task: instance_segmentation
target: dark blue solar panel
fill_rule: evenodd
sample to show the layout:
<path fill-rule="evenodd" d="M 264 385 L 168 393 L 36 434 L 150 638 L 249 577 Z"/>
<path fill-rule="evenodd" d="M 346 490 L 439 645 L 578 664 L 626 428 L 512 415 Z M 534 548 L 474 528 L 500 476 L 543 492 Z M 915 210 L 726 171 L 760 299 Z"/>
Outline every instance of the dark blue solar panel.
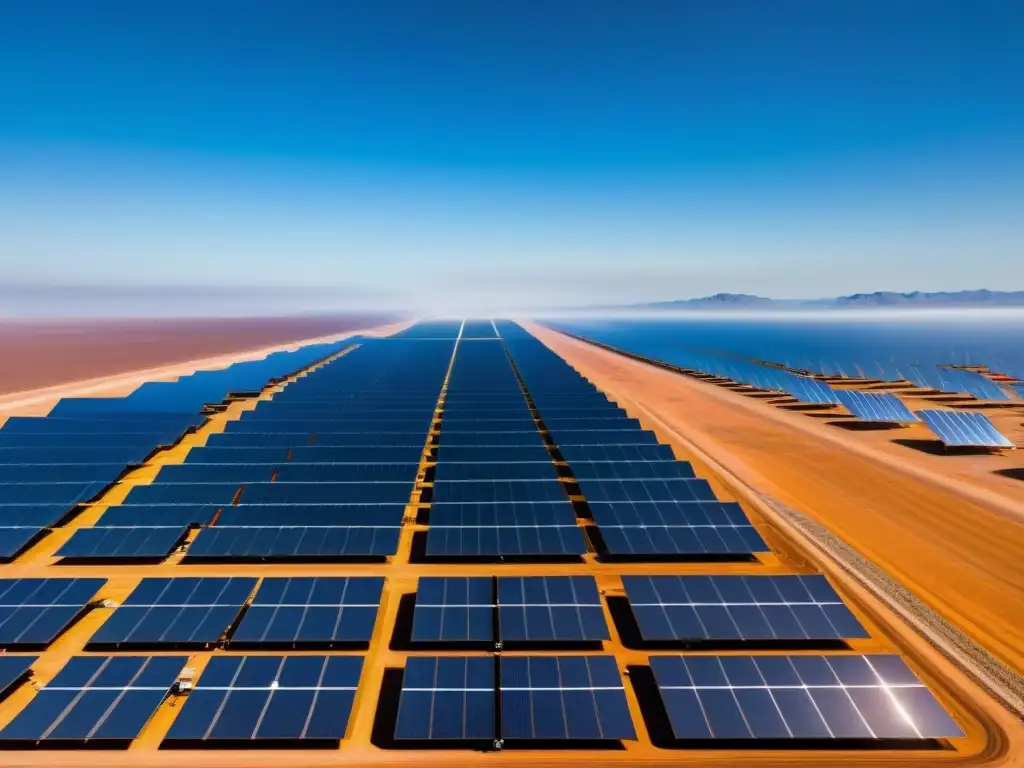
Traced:
<path fill-rule="evenodd" d="M 435 502 L 554 502 L 564 500 L 568 497 L 563 485 L 553 477 L 547 480 L 463 481 L 436 481 L 433 488 L 433 498 Z"/>
<path fill-rule="evenodd" d="M 707 481 L 703 479 L 681 478 L 662 480 L 628 480 L 579 478 L 578 482 L 581 492 L 589 502 L 644 501 L 676 501 L 680 502 L 697 501 L 716 501 L 715 495 Z"/>
<path fill-rule="evenodd" d="M 641 462 L 674 461 L 676 457 L 670 446 L 658 442 L 647 445 L 558 445 L 558 451 L 570 466 L 576 462 Z"/>
<path fill-rule="evenodd" d="M 129 465 L 141 463 L 153 449 L 151 445 L 140 447 L 122 447 L 90 446 L 65 448 L 61 447 L 0 447 L 0 464 L 117 464 Z"/>
<path fill-rule="evenodd" d="M 571 505 L 567 503 L 459 504 L 434 504 L 431 508 L 426 550 L 428 555 L 437 556 L 493 557 L 498 556 L 559 556 L 582 555 L 586 550 L 586 544 Z"/>
<path fill-rule="evenodd" d="M 489 577 L 421 577 L 418 584 L 412 630 L 412 641 L 419 643 L 441 643 L 494 642 L 494 580 Z"/>
<path fill-rule="evenodd" d="M 406 662 L 396 726 L 395 739 L 402 740 L 492 740 L 496 737 L 495 724 L 495 674 L 493 657 L 408 657 Z"/>
<path fill-rule="evenodd" d="M 684 641 L 711 640 L 772 641 L 787 640 L 838 640 L 869 637 L 865 630 L 823 575 L 780 575 L 746 576 L 723 575 L 715 576 L 623 576 L 623 585 L 643 637 L 647 641 L 679 640 Z"/>
<path fill-rule="evenodd" d="M 617 556 L 745 556 L 770 550 L 737 503 L 728 502 L 600 502 L 588 504 L 603 540 L 603 549 L 606 554 Z"/>
<path fill-rule="evenodd" d="M 406 463 L 419 463 L 423 450 L 425 441 L 417 441 L 414 445 L 401 447 L 388 446 L 382 447 L 374 446 L 344 447 L 317 445 L 292 448 L 291 459 L 292 463 L 334 463 L 357 462 Z"/>
<path fill-rule="evenodd" d="M 0 485 L 0 505 L 17 504 L 64 504 L 69 507 L 88 502 L 97 497 L 109 483 L 105 481 L 86 481 L 80 482 L 7 483 Z"/>
<path fill-rule="evenodd" d="M 437 460 L 439 464 L 444 463 L 461 463 L 484 462 L 492 463 L 551 462 L 551 457 L 546 447 L 542 444 L 524 446 L 440 446 L 437 450 Z"/>
<path fill-rule="evenodd" d="M 106 509 L 97 522 L 97 527 L 159 527 L 182 528 L 209 524 L 222 505 L 212 504 L 158 505 L 139 505 L 123 504 Z"/>
<path fill-rule="evenodd" d="M 415 479 L 419 469 L 419 461 L 407 463 L 376 463 L 306 464 L 290 463 L 278 469 L 276 480 L 280 482 L 311 482 L 315 483 L 338 482 L 397 482 L 406 481 L 411 482 Z"/>
<path fill-rule="evenodd" d="M 0 699 L 5 697 L 18 685 L 28 678 L 31 665 L 37 660 L 38 656 L 22 656 L 2 655 L 0 659 Z"/>
<path fill-rule="evenodd" d="M 446 418 L 442 424 L 442 433 L 461 433 L 465 432 L 488 433 L 495 433 L 525 431 L 534 431 L 538 430 L 528 411 L 522 418 L 462 418 L 456 417 Z"/>
<path fill-rule="evenodd" d="M 696 477 L 692 465 L 688 462 L 674 461 L 574 461 L 571 465 L 572 474 L 578 480 L 607 480 L 618 479 L 629 480 L 652 479 L 692 479 Z"/>
<path fill-rule="evenodd" d="M 898 655 L 766 656 L 653 656 L 650 661 L 675 737 L 682 740 L 735 739 L 921 739 L 961 737 L 964 733 Z"/>
<path fill-rule="evenodd" d="M 234 622 L 256 585 L 256 578 L 179 577 L 175 578 L 145 578 L 90 639 L 89 647 L 127 646 L 136 647 L 207 647 L 217 642 Z"/>
<path fill-rule="evenodd" d="M 552 438 L 559 447 L 579 445 L 653 445 L 658 443 L 657 438 L 654 433 L 646 430 L 623 430 L 617 431 L 595 430 L 549 430 Z"/>
<path fill-rule="evenodd" d="M 615 415 L 604 417 L 593 417 L 565 416 L 546 414 L 543 420 L 547 429 L 553 432 L 593 430 L 602 431 L 618 431 L 623 430 L 638 431 L 642 429 L 638 419 Z"/>
<path fill-rule="evenodd" d="M 124 500 L 124 504 L 141 505 L 152 504 L 156 505 L 169 504 L 209 504 L 226 505 L 232 503 L 240 488 L 240 483 L 159 483 L 137 486 L 131 489 Z"/>
<path fill-rule="evenodd" d="M 231 483 L 239 485 L 252 482 L 270 482 L 281 465 L 267 464 L 211 464 L 187 463 L 185 464 L 172 464 L 161 467 L 154 482 L 159 484 L 166 483 Z"/>
<path fill-rule="evenodd" d="M 106 581 L 105 579 L 26 578 L 22 579 L 0 579 L 0 647 L 7 649 L 46 647 L 72 623 L 76 620 Z"/>
<path fill-rule="evenodd" d="M 393 555 L 397 550 L 400 526 L 360 527 L 275 526 L 255 527 L 230 527 L 220 525 L 200 531 L 190 546 L 185 559 L 192 560 L 210 559 L 215 560 L 239 559 L 244 560 L 332 559 L 356 557 L 383 557 Z"/>
<path fill-rule="evenodd" d="M 556 477 L 555 467 L 546 455 L 545 460 L 528 462 L 494 462 L 456 463 L 445 461 L 438 461 L 435 476 L 435 484 L 447 481 L 488 481 L 509 480 L 532 481 L 543 480 L 554 481 Z"/>
<path fill-rule="evenodd" d="M 56 747 L 73 742 L 83 742 L 102 747 L 122 746 L 138 736 L 167 695 L 188 660 L 182 656 L 142 657 L 136 656 L 78 656 L 72 658 L 49 684 L 42 688 L 28 704 L 0 733 L 0 742 L 37 743 L 41 747 Z"/>
<path fill-rule="evenodd" d="M 188 528 L 183 526 L 173 527 L 86 527 L 77 529 L 56 553 L 57 557 L 78 560 L 148 560 L 165 558 L 184 541 Z"/>
<path fill-rule="evenodd" d="M 408 503 L 414 486 L 414 475 L 402 482 L 321 482 L 313 483 L 293 482 L 251 483 L 246 486 L 240 500 L 246 504 L 331 504 Z"/>
<path fill-rule="evenodd" d="M 69 483 L 84 483 L 97 482 L 110 483 L 123 473 L 126 467 L 124 463 L 116 464 L 0 464 L 0 484 L 17 483 L 48 483 L 52 482 Z"/>
<path fill-rule="evenodd" d="M 379 577 L 292 577 L 288 578 L 264 578 L 238 627 L 231 636 L 231 645 L 252 645 L 331 646 L 339 644 L 368 644 L 371 638 L 382 594 L 384 579 Z"/>
<path fill-rule="evenodd" d="M 35 433 L 31 434 L 7 433 L 0 431 L 0 446 L 32 448 L 83 448 L 94 447 L 101 450 L 113 448 L 126 448 L 145 449 L 147 455 L 159 446 L 172 444 L 177 441 L 180 432 L 157 434 L 110 433 L 101 431 L 94 433 Z"/>
<path fill-rule="evenodd" d="M 487 446 L 506 447 L 543 445 L 541 434 L 537 431 L 501 432 L 447 432 L 442 430 L 439 439 L 439 445 L 443 447 L 464 446 Z"/>
<path fill-rule="evenodd" d="M 620 740 L 636 738 L 621 678 L 613 656 L 503 656 L 499 665 L 501 677 L 502 739 L 544 740 L 557 739 L 580 740 Z"/>
<path fill-rule="evenodd" d="M 0 526 L 41 528 L 54 526 L 61 522 L 75 507 L 64 504 L 9 504 L 0 506 Z"/>
<path fill-rule="evenodd" d="M 336 527 L 359 526 L 400 526 L 405 515 L 406 504 L 352 504 L 330 505 L 242 505 L 225 508 L 217 519 L 217 527 L 240 526 L 332 526 Z"/>
<path fill-rule="evenodd" d="M 532 577 L 498 577 L 499 634 L 503 642 L 543 643 L 552 642 L 592 642 L 610 639 L 596 582 L 593 576 L 536 576 Z"/>
<path fill-rule="evenodd" d="M 39 527 L 0 527 L 0 561 L 9 561 L 15 558 L 43 533 L 43 529 Z"/>
<path fill-rule="evenodd" d="M 197 742 L 213 746 L 232 746 L 240 742 L 337 742 L 345 736 L 364 660 L 358 656 L 305 656 L 219 656 L 211 659 L 167 735 L 167 744 L 183 746 Z"/>

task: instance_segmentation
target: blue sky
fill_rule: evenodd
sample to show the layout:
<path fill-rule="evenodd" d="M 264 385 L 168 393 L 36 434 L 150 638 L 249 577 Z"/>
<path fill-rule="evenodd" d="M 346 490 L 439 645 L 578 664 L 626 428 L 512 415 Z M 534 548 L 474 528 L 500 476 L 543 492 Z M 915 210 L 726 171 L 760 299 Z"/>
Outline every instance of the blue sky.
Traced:
<path fill-rule="evenodd" d="M 463 311 L 666 299 L 729 291 L 804 298 L 883 289 L 1024 288 L 1024 4 L 1013 0 L 883 2 L 619 0 L 346 2 L 36 0 L 0 3 L 0 312 L 51 314 L 317 311 L 374 305 Z"/>

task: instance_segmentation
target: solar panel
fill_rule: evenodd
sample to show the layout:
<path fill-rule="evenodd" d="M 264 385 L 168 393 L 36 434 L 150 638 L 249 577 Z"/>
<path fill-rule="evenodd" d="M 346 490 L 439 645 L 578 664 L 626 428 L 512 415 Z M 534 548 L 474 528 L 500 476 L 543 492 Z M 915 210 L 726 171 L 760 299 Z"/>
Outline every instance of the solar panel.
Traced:
<path fill-rule="evenodd" d="M 0 505 L 0 525 L 12 527 L 34 527 L 39 528 L 56 526 L 72 511 L 66 504 L 49 504 L 10 504 L 8 505 Z"/>
<path fill-rule="evenodd" d="M 402 482 L 283 482 L 251 483 L 246 485 L 240 500 L 247 504 L 325 504 L 408 503 L 414 486 L 414 475 Z"/>
<path fill-rule="evenodd" d="M 363 664 L 361 656 L 304 656 L 216 656 L 211 658 L 170 729 L 165 743 L 171 746 L 187 746 L 198 743 L 210 746 L 232 747 L 247 742 L 336 743 L 345 736 Z"/>
<path fill-rule="evenodd" d="M 75 656 L 0 732 L 0 743 L 35 743 L 42 747 L 56 747 L 73 742 L 84 742 L 101 747 L 122 747 L 141 733 L 176 681 L 187 660 L 185 656 Z"/>
<path fill-rule="evenodd" d="M 45 648 L 82 614 L 99 589 L 106 583 L 106 579 L 25 578 L 21 579 L 0 579 L 0 647 L 7 649 Z"/>
<path fill-rule="evenodd" d="M 522 418 L 470 418 L 446 417 L 442 423 L 442 433 L 460 433 L 465 432 L 488 433 L 514 432 L 523 431 L 529 432 L 537 431 L 537 426 L 527 410 Z"/>
<path fill-rule="evenodd" d="M 136 527 L 140 526 L 182 528 L 209 524 L 221 507 L 215 504 L 169 505 L 141 505 L 123 504 L 106 509 L 97 522 L 97 526 L 106 528 L 117 527 Z"/>
<path fill-rule="evenodd" d="M 583 494 L 589 502 L 644 501 L 675 501 L 680 502 L 717 500 L 708 482 L 704 479 L 682 478 L 659 480 L 630 480 L 579 478 L 578 483 Z"/>
<path fill-rule="evenodd" d="M 286 526 L 343 527 L 400 527 L 405 514 L 406 504 L 318 504 L 296 505 L 292 504 L 270 505 L 241 505 L 225 508 L 217 519 L 217 528 L 230 527 L 277 527 Z"/>
<path fill-rule="evenodd" d="M 492 740 L 496 737 L 495 716 L 495 663 L 493 657 L 436 657 L 421 656 L 407 658 L 404 672 L 395 733 L 396 740 Z"/>
<path fill-rule="evenodd" d="M 647 430 L 600 431 L 596 430 L 549 430 L 550 435 L 559 448 L 563 446 L 586 445 L 653 445 L 658 443 L 657 438 L 654 433 Z"/>
<path fill-rule="evenodd" d="M 547 740 L 558 739 L 581 740 L 620 740 L 636 738 L 622 681 L 613 656 L 503 656 L 500 662 L 501 714 L 501 737 L 508 740 Z"/>
<path fill-rule="evenodd" d="M 646 445 L 560 445 L 559 450 L 564 459 L 572 465 L 576 462 L 621 461 L 670 461 L 675 460 L 675 456 L 670 446 L 655 443 Z"/>
<path fill-rule="evenodd" d="M 188 530 L 187 526 L 160 527 L 146 526 L 124 527 L 97 527 L 78 528 L 55 554 L 61 558 L 78 561 L 98 560 L 102 561 L 155 560 L 164 559 L 185 540 Z"/>
<path fill-rule="evenodd" d="M 307 577 L 273 578 L 264 578 L 230 641 L 230 645 L 286 645 L 298 647 L 368 644 L 371 638 L 383 590 L 384 577 Z"/>
<path fill-rule="evenodd" d="M 7 654 L 0 656 L 0 700 L 6 697 L 16 687 L 29 678 L 31 665 L 37 660 L 38 656 L 12 656 Z"/>
<path fill-rule="evenodd" d="M 186 553 L 186 560 L 275 560 L 340 559 L 358 557 L 383 557 L 393 555 L 397 550 L 401 526 L 345 526 L 341 525 L 325 526 L 284 525 L 270 526 L 218 526 L 201 529 Z"/>
<path fill-rule="evenodd" d="M 232 503 L 239 491 L 241 483 L 157 483 L 132 487 L 123 503 L 143 505 L 180 504 L 200 505 L 205 504 L 227 505 Z"/>
<path fill-rule="evenodd" d="M 175 578 L 145 578 L 139 584 L 90 639 L 87 647 L 206 647 L 217 643 L 236 619 L 256 585 L 256 578 L 179 577 Z"/>
<path fill-rule="evenodd" d="M 439 443 L 442 448 L 464 446 L 483 446 L 506 447 L 544 445 L 540 431 L 500 432 L 451 432 L 442 430 L 439 437 Z"/>
<path fill-rule="evenodd" d="M 735 739 L 791 740 L 796 739 L 922 739 L 958 737 L 964 734 L 900 657 L 893 655 L 829 655 L 813 656 L 677 656 L 651 657 L 650 663 L 676 738 L 682 740 Z"/>
<path fill-rule="evenodd" d="M 0 446 L 0 464 L 120 464 L 129 465 L 141 463 L 152 450 L 152 446 L 130 447 L 87 446 L 83 447 L 20 447 Z"/>
<path fill-rule="evenodd" d="M 412 626 L 412 641 L 418 643 L 465 643 L 494 641 L 494 580 L 489 577 L 421 577 L 418 584 Z"/>
<path fill-rule="evenodd" d="M 609 503 L 590 503 L 589 507 L 603 539 L 603 551 L 606 556 L 633 557 L 748 556 L 770 550 L 738 504 L 730 502 L 613 502 Z"/>
<path fill-rule="evenodd" d="M 449 481 L 491 481 L 512 480 L 519 481 L 556 480 L 555 468 L 548 455 L 540 461 L 459 463 L 440 460 L 437 465 L 434 483 L 442 483 Z"/>
<path fill-rule="evenodd" d="M 86 503 L 97 497 L 109 483 L 105 481 L 89 481 L 83 482 L 0 483 L 0 505 L 21 504 L 64 504 L 69 508 Z"/>
<path fill-rule="evenodd" d="M 939 438 L 947 447 L 1014 447 L 1014 443 L 999 432 L 984 414 L 972 412 L 937 410 L 922 410 L 915 413 Z"/>
<path fill-rule="evenodd" d="M 565 500 L 567 496 L 563 485 L 555 479 L 552 466 L 550 479 L 475 481 L 435 481 L 433 488 L 433 501 L 438 502 L 466 503 L 553 502 Z"/>
<path fill-rule="evenodd" d="M 622 580 L 633 613 L 644 641 L 708 641 L 725 640 L 748 641 L 839 640 L 870 637 L 866 631 L 823 575 L 774 575 L 752 576 L 721 575 L 717 576 L 623 576 Z"/>
<path fill-rule="evenodd" d="M 572 473 L 577 480 L 611 480 L 616 479 L 625 480 L 658 479 L 694 479 L 696 475 L 690 462 L 672 460 L 666 461 L 617 461 L 574 461 L 571 465 Z"/>
<path fill-rule="evenodd" d="M 524 556 L 563 556 L 582 555 L 587 548 L 570 502 L 550 503 L 462 504 L 436 503 L 431 506 L 426 552 L 429 556 L 479 557 Z"/>
<path fill-rule="evenodd" d="M 44 533 L 41 527 L 9 527 L 0 527 L 0 562 L 8 562 L 14 559 Z"/>
<path fill-rule="evenodd" d="M 65 482 L 86 483 L 97 482 L 110 483 L 123 473 L 126 467 L 125 463 L 110 464 L 17 464 L 0 464 L 0 484 Z"/>
<path fill-rule="evenodd" d="M 437 450 L 437 459 L 439 468 L 442 463 L 448 464 L 467 463 L 492 463 L 551 462 L 551 457 L 546 447 L 542 444 L 524 446 L 439 446 Z"/>
<path fill-rule="evenodd" d="M 154 482 L 159 483 L 230 483 L 239 485 L 252 482 L 270 482 L 280 465 L 270 464 L 214 464 L 186 463 L 165 465 L 160 468 Z"/>
<path fill-rule="evenodd" d="M 610 639 L 596 582 L 592 576 L 536 576 L 532 577 L 498 577 L 499 636 L 503 642 L 594 642 Z"/>
<path fill-rule="evenodd" d="M 836 390 L 836 394 L 842 405 L 860 420 L 874 422 L 904 423 L 920 421 L 901 400 L 895 394 L 876 394 L 860 392 L 849 390 Z"/>

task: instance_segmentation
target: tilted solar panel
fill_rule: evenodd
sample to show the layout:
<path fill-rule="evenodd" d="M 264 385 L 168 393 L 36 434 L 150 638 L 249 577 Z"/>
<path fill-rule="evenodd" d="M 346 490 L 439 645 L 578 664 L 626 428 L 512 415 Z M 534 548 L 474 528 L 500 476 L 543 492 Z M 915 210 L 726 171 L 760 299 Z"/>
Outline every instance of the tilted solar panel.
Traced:
<path fill-rule="evenodd" d="M 494 642 L 494 580 L 490 577 L 421 577 L 418 582 L 411 637 L 415 643 L 453 643 Z"/>
<path fill-rule="evenodd" d="M 207 647 L 217 642 L 234 622 L 256 585 L 256 578 L 178 577 L 174 578 L 145 578 L 140 583 L 91 638 L 88 647 L 161 647 Z"/>
<path fill-rule="evenodd" d="M 531 577 L 498 577 L 499 636 L 503 642 L 536 643 L 561 642 L 593 642 L 610 639 L 596 582 L 593 576 L 535 576 Z"/>
<path fill-rule="evenodd" d="M 395 733 L 396 740 L 493 740 L 496 736 L 495 670 L 493 657 L 436 657 L 420 656 L 407 658 L 404 672 Z"/>
<path fill-rule="evenodd" d="M 217 520 L 217 528 L 229 527 L 299 526 L 349 527 L 370 526 L 400 527 L 407 508 L 405 504 L 368 504 L 250 505 L 242 504 L 223 509 Z"/>
<path fill-rule="evenodd" d="M 48 483 L 52 482 L 69 483 L 80 483 L 101 482 L 105 484 L 111 483 L 123 473 L 126 467 L 124 463 L 109 464 L 0 464 L 0 484 L 19 483 Z"/>
<path fill-rule="evenodd" d="M 565 500 L 567 496 L 563 485 L 555 479 L 552 472 L 550 479 L 476 481 L 475 480 L 457 481 L 436 480 L 433 487 L 433 498 L 435 502 L 470 503 L 481 502 L 490 503 L 539 502 L 553 502 Z"/>
<path fill-rule="evenodd" d="M 440 464 L 473 463 L 518 463 L 551 462 L 551 457 L 546 447 L 539 443 L 537 445 L 519 446 L 439 446 L 437 450 L 437 459 L 440 470 Z"/>
<path fill-rule="evenodd" d="M 740 640 L 744 641 L 819 640 L 839 640 L 869 637 L 868 633 L 835 591 L 823 575 L 695 576 L 623 576 L 622 580 L 631 608 L 644 641 Z"/>
<path fill-rule="evenodd" d="M 414 475 L 401 482 L 319 482 L 313 483 L 280 481 L 271 483 L 251 483 L 245 486 L 239 501 L 246 504 L 356 504 L 379 503 L 408 503 L 414 486 Z"/>
<path fill-rule="evenodd" d="M 371 638 L 383 590 L 384 577 L 308 577 L 268 578 L 263 580 L 236 630 L 231 634 L 230 645 L 261 646 L 287 645 L 301 647 L 353 644 L 367 645 Z"/>
<path fill-rule="evenodd" d="M 559 445 L 559 451 L 564 459 L 572 465 L 576 462 L 592 462 L 605 461 L 610 462 L 627 461 L 631 462 L 644 461 L 670 461 L 675 460 L 675 456 L 670 446 L 656 443 L 645 445 Z"/>
<path fill-rule="evenodd" d="M 29 656 L 21 655 L 17 656 L 4 655 L 0 657 L 0 699 L 4 698 L 17 686 L 27 680 L 30 674 L 30 667 L 39 658 L 35 656 Z"/>
<path fill-rule="evenodd" d="M 243 742 L 283 742 L 306 743 L 317 741 L 336 743 L 345 735 L 363 665 L 362 656 L 218 656 L 210 660 L 167 735 L 168 746 L 188 746 L 197 742 L 209 746 L 231 747 Z"/>
<path fill-rule="evenodd" d="M 0 526 L 0 562 L 8 562 L 14 559 L 45 532 L 42 527 L 30 527 Z"/>
<path fill-rule="evenodd" d="M 109 483 L 105 481 L 82 481 L 78 482 L 4 483 L 0 485 L 0 506 L 13 504 L 66 505 L 69 509 L 77 505 L 86 503 L 98 497 Z"/>
<path fill-rule="evenodd" d="M 55 526 L 71 513 L 74 508 L 66 504 L 7 504 L 0 506 L 0 526 L 45 528 Z"/>
<path fill-rule="evenodd" d="M 617 431 L 595 430 L 549 430 L 552 438 L 558 447 L 580 445 L 653 445 L 658 443 L 657 438 L 654 433 L 647 430 L 625 430 Z"/>
<path fill-rule="evenodd" d="M 285 525 L 251 527 L 218 525 L 200 530 L 186 553 L 186 560 L 282 560 L 329 560 L 359 557 L 384 557 L 396 554 L 401 526 L 319 526 Z"/>
<path fill-rule="evenodd" d="M 241 488 L 241 483 L 158 483 L 136 486 L 131 489 L 124 500 L 124 504 L 141 505 L 187 504 L 192 505 L 227 505 L 232 503 Z"/>
<path fill-rule="evenodd" d="M 683 478 L 660 480 L 642 480 L 594 479 L 578 479 L 581 491 L 588 502 L 643 501 L 716 501 L 715 495 L 707 481 L 703 479 Z"/>
<path fill-rule="evenodd" d="M 500 661 L 501 735 L 504 739 L 546 740 L 551 739 L 590 740 L 623 740 L 636 738 L 621 678 L 613 656 L 503 656 Z"/>
<path fill-rule="evenodd" d="M 844 407 L 860 420 L 876 422 L 907 423 L 920 421 L 897 396 L 892 394 L 877 394 L 858 392 L 850 390 L 836 390 L 837 396 Z"/>
<path fill-rule="evenodd" d="M 442 430 L 439 439 L 439 445 L 443 448 L 458 446 L 483 446 L 506 447 L 543 445 L 542 437 L 539 431 L 500 432 L 451 432 Z"/>
<path fill-rule="evenodd" d="M 37 743 L 41 748 L 56 747 L 73 742 L 86 742 L 97 747 L 122 747 L 139 735 L 168 694 L 188 660 L 185 656 L 75 656 L 0 732 L 0 743 Z"/>
<path fill-rule="evenodd" d="M 427 554 L 434 556 L 488 557 L 541 555 L 546 556 L 582 555 L 586 550 L 586 544 L 570 503 L 539 503 L 523 502 L 500 504 L 433 504 L 430 514 L 430 524 L 427 535 Z"/>
<path fill-rule="evenodd" d="M 973 412 L 938 410 L 922 410 L 915 413 L 941 440 L 948 447 L 973 447 L 1011 448 L 1015 444 L 999 432 L 984 414 Z"/>
<path fill-rule="evenodd" d="M 650 663 L 676 738 L 681 740 L 738 739 L 792 740 L 797 739 L 923 739 L 960 737 L 963 732 L 899 656 L 882 654 L 860 655 L 828 655 L 720 656 L 676 656 L 650 657 Z"/>
<path fill-rule="evenodd" d="M 10 649 L 46 647 L 83 613 L 87 605 L 106 582 L 103 578 L 53 579 L 26 578 L 22 579 L 0 579 L 0 647 Z"/>
<path fill-rule="evenodd" d="M 186 526 L 166 527 L 139 526 L 133 527 L 97 527 L 80 527 L 55 553 L 57 557 L 77 561 L 100 560 L 153 560 L 165 558 L 184 541 L 188 531 Z"/>
<path fill-rule="evenodd" d="M 461 463 L 446 461 L 439 461 L 435 473 L 434 484 L 450 481 L 491 481 L 510 480 L 521 481 L 556 481 L 556 470 L 549 456 L 545 455 L 543 460 L 538 461 Z"/>
<path fill-rule="evenodd" d="M 657 479 L 694 479 L 696 475 L 690 462 L 672 460 L 664 461 L 585 461 L 579 460 L 571 463 L 570 467 L 573 475 L 577 480 L 611 480 L 615 479 L 626 480 Z"/>
<path fill-rule="evenodd" d="M 223 506 L 217 504 L 149 505 L 122 504 L 108 508 L 100 517 L 96 525 L 103 528 L 124 527 L 160 527 L 181 528 L 207 525 Z"/>

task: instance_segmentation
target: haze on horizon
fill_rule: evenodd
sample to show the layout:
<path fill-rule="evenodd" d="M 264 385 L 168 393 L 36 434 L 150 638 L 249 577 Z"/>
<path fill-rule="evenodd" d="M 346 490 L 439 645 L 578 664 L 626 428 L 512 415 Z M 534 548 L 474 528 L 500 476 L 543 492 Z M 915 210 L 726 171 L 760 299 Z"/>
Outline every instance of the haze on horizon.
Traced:
<path fill-rule="evenodd" d="M 39 0 L 0 5 L 0 315 L 262 314 L 378 307 L 473 313 L 665 300 L 730 292 L 814 299 L 854 292 L 1024 288 L 1024 4 L 1012 0 L 858 3 L 663 0 L 493 3 L 466 0 L 284 3 L 164 2 Z"/>

